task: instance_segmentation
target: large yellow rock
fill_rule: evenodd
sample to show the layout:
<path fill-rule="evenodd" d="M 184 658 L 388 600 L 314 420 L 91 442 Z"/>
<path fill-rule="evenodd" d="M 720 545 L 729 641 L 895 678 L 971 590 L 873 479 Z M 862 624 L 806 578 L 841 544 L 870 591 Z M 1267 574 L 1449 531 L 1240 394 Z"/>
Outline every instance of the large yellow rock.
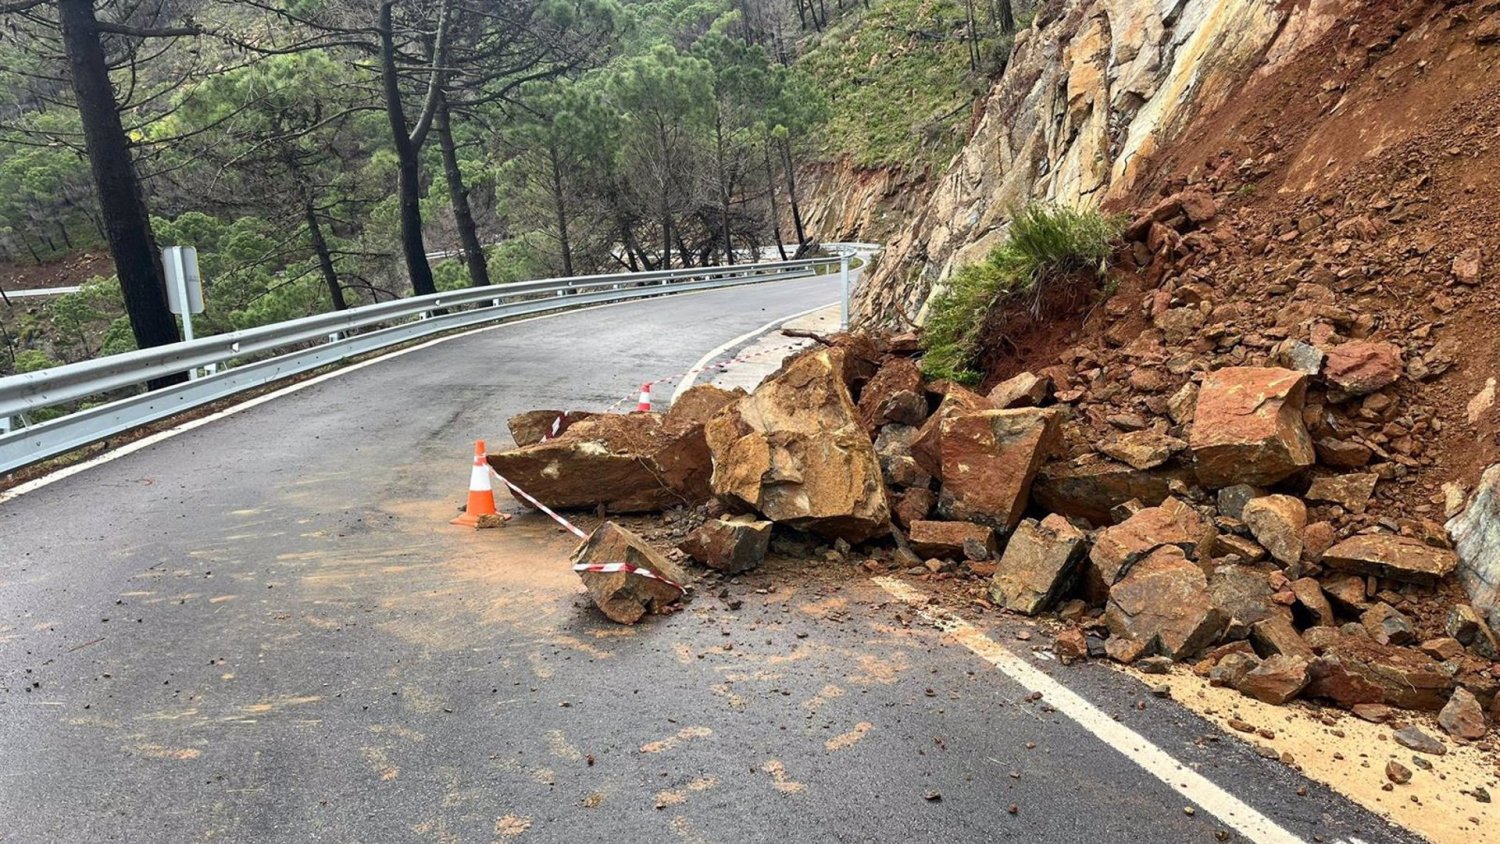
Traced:
<path fill-rule="evenodd" d="M 706 426 L 707 443 L 713 458 L 712 491 L 733 507 L 757 511 L 770 520 L 826 537 L 857 543 L 885 534 L 889 530 L 890 510 L 874 448 L 853 403 L 844 377 L 845 351 L 827 347 L 796 358 L 749 395 L 721 411 Z"/>

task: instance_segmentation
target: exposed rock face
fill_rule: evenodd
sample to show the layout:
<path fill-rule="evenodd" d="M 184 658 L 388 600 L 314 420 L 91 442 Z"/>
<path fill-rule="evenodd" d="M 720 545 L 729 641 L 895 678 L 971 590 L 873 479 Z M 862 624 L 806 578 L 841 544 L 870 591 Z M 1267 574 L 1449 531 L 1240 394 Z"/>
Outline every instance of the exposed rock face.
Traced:
<path fill-rule="evenodd" d="M 1023 520 L 1011 534 L 990 585 L 990 596 L 995 603 L 1008 609 L 1030 615 L 1043 611 L 1068 589 L 1076 575 L 1087 546 L 1085 534 L 1054 513 L 1039 522 L 1031 519 Z"/>
<path fill-rule="evenodd" d="M 1265 367 L 1230 367 L 1211 372 L 1202 386 L 1189 443 L 1197 462 L 1196 471 L 1204 485 L 1215 488 L 1238 484 L 1262 485 L 1276 482 L 1314 463 L 1315 452 L 1301 414 L 1308 376 L 1291 370 Z"/>
<path fill-rule="evenodd" d="M 993 553 L 995 549 L 994 532 L 990 527 L 968 522 L 936 521 L 913 521 L 910 527 L 908 538 L 913 551 L 924 557 L 955 559 L 963 558 L 965 543 L 971 541 L 976 542 L 986 551 L 986 555 Z"/>
<path fill-rule="evenodd" d="M 683 596 L 682 589 L 658 579 L 623 570 L 611 572 L 578 572 L 596 606 L 611 620 L 624 624 L 633 624 L 648 612 L 663 613 Z M 686 585 L 686 573 L 655 551 L 644 539 L 612 522 L 605 522 L 578 547 L 570 561 L 575 565 L 595 565 L 622 564 L 647 570 L 676 584 Z"/>
<path fill-rule="evenodd" d="M 1486 470 L 1463 512 L 1452 518 L 1445 526 L 1453 539 L 1460 561 L 1457 568 L 1457 576 L 1476 607 L 1489 616 L 1492 624 L 1500 620 L 1500 548 L 1500 464 L 1495 464 Z"/>
<path fill-rule="evenodd" d="M 858 543 L 888 532 L 890 511 L 874 448 L 860 420 L 844 380 L 844 351 L 834 347 L 800 356 L 744 398 L 717 414 L 706 427 L 707 442 L 713 456 L 712 491 L 732 506 L 758 511 L 770 520 L 827 537 Z"/>
<path fill-rule="evenodd" d="M 1211 644 L 1223 630 L 1228 620 L 1226 615 L 1214 606 L 1203 571 L 1174 546 L 1163 546 L 1131 568 L 1128 574 L 1111 588 L 1104 620 L 1113 636 L 1144 644 L 1147 655 L 1156 653 L 1179 661 Z"/>
<path fill-rule="evenodd" d="M 895 323 L 902 312 L 919 317 L 934 285 L 940 286 L 957 267 L 976 262 L 1003 239 L 1010 212 L 1034 198 L 1069 206 L 1092 206 L 1127 194 L 1136 182 L 1138 168 L 1179 133 L 1194 115 L 1215 108 L 1233 94 L 1252 66 L 1269 73 L 1339 20 L 1337 15 L 1286 5 L 1187 0 L 1172 5 L 1067 1 L 1042 5 L 1034 28 L 1021 31 L 1006 70 L 993 87 L 967 143 L 906 230 L 890 241 L 874 276 L 857 291 L 856 318 Z"/>
<path fill-rule="evenodd" d="M 598 415 L 593 412 L 548 410 L 543 409 L 524 412 L 511 417 L 507 421 L 507 426 L 517 447 L 522 447 L 534 444 L 548 438 L 557 436 L 577 422 Z"/>
<path fill-rule="evenodd" d="M 772 522 L 760 521 L 751 516 L 735 516 L 737 517 L 708 519 L 678 546 L 688 555 L 712 568 L 729 573 L 738 573 L 757 567 L 765 557 L 772 534 Z"/>
<path fill-rule="evenodd" d="M 691 426 L 684 430 L 668 430 L 659 414 L 597 415 L 573 424 L 559 437 L 488 457 L 491 468 L 544 503 L 559 510 L 602 507 L 613 513 L 649 512 L 708 500 L 711 463 L 701 426 Z M 530 508 L 530 503 L 517 496 L 517 500 Z"/>
<path fill-rule="evenodd" d="M 938 506 L 945 518 L 978 522 L 1006 532 L 1015 527 L 1025 512 L 1033 479 L 1044 460 L 1056 450 L 1060 441 L 1061 411 L 1047 409 L 984 410 L 952 415 L 941 423 L 941 488 Z"/>
<path fill-rule="evenodd" d="M 1337 544 L 1324 553 L 1322 562 L 1331 569 L 1366 575 L 1372 575 L 1421 584 L 1432 584 L 1454 571 L 1458 563 L 1458 557 L 1454 552 L 1429 546 L 1414 538 L 1387 534 L 1367 534 L 1352 537 Z"/>

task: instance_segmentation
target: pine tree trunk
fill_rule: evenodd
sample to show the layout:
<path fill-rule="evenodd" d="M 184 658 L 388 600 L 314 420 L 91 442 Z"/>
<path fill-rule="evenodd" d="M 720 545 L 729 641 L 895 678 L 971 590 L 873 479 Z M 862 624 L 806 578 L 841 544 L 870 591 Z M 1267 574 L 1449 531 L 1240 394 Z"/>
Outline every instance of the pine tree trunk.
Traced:
<path fill-rule="evenodd" d="M 735 264 L 730 228 L 730 207 L 731 203 L 727 156 L 723 132 L 722 117 L 716 117 L 715 126 L 716 155 L 718 167 L 721 222 L 721 231 L 725 253 L 725 265 Z"/>
<path fill-rule="evenodd" d="M 311 244 L 318 262 L 320 271 L 329 293 L 331 302 L 335 310 L 345 310 L 348 306 L 334 266 L 329 248 L 322 231 L 318 216 L 311 202 L 304 201 L 305 220 L 308 227 Z"/>
<path fill-rule="evenodd" d="M 415 296 L 437 293 L 431 269 L 426 257 L 420 202 L 420 165 L 417 148 L 409 135 L 404 107 L 401 99 L 390 2 L 381 5 L 379 28 L 383 91 L 386 110 L 398 163 L 398 205 L 402 238 L 402 251 Z"/>
<path fill-rule="evenodd" d="M 770 149 L 770 140 L 767 136 L 763 145 L 764 160 L 767 188 L 771 212 L 772 231 L 776 246 L 782 260 L 788 260 L 788 256 L 784 245 L 780 227 L 779 208 L 777 200 L 777 189 Z"/>
<path fill-rule="evenodd" d="M 92 0 L 58 0 L 56 7 L 98 199 L 130 323 L 138 347 L 145 348 L 176 342 L 180 339 L 177 324 L 168 307 L 163 272 L 140 185 L 111 84 Z M 186 380 L 186 372 L 153 380 L 149 386 L 155 388 Z"/>
<path fill-rule="evenodd" d="M 467 269 L 471 279 L 471 285 L 477 287 L 487 286 L 491 284 L 486 258 L 477 230 L 469 200 L 469 190 L 464 184 L 451 127 L 451 118 L 445 94 L 440 93 L 433 128 L 438 137 L 451 204 Z"/>
<path fill-rule="evenodd" d="M 551 167 L 553 199 L 559 236 L 560 249 L 564 275 L 571 277 L 574 273 L 565 197 L 562 174 L 555 144 L 551 144 L 548 149 Z M 628 244 L 626 249 L 629 256 Z"/>
<path fill-rule="evenodd" d="M 797 252 L 800 256 L 808 241 L 800 212 L 795 179 L 795 170 L 792 159 L 790 145 L 790 139 L 784 139 L 782 143 L 783 164 L 789 199 L 798 246 Z"/>

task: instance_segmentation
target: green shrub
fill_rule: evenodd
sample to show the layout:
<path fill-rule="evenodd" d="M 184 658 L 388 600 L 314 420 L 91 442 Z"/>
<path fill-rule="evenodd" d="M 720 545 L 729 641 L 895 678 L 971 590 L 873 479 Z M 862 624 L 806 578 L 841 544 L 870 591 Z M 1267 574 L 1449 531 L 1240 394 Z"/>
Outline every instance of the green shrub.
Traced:
<path fill-rule="evenodd" d="M 998 306 L 1021 306 L 1034 317 L 1041 317 L 1040 306 L 1048 284 L 1078 272 L 1096 271 L 1112 252 L 1112 243 L 1123 227 L 1123 220 L 1091 211 L 1033 203 L 1015 214 L 1007 232 L 1007 238 L 981 262 L 959 268 L 929 304 L 923 334 L 923 370 L 929 377 L 953 379 L 962 383 L 976 383 L 983 375 L 971 369 L 980 351 L 980 336 L 989 313 Z"/>

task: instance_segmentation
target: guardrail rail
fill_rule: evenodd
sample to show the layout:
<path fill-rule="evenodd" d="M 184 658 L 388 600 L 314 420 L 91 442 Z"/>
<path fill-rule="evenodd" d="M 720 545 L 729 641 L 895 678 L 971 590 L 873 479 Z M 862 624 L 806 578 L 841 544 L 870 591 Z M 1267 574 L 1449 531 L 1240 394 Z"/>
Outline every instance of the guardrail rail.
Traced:
<path fill-rule="evenodd" d="M 835 256 L 780 262 L 545 279 L 465 289 L 356 307 L 289 321 L 0 378 L 0 475 L 203 405 L 298 374 L 442 332 L 493 321 L 583 306 L 802 277 L 848 260 Z M 24 420 L 41 410 L 132 389 L 138 391 L 28 426 Z M 159 390 L 142 389 L 151 380 L 202 369 L 212 374 Z M 22 426 L 9 431 L 17 418 Z"/>

